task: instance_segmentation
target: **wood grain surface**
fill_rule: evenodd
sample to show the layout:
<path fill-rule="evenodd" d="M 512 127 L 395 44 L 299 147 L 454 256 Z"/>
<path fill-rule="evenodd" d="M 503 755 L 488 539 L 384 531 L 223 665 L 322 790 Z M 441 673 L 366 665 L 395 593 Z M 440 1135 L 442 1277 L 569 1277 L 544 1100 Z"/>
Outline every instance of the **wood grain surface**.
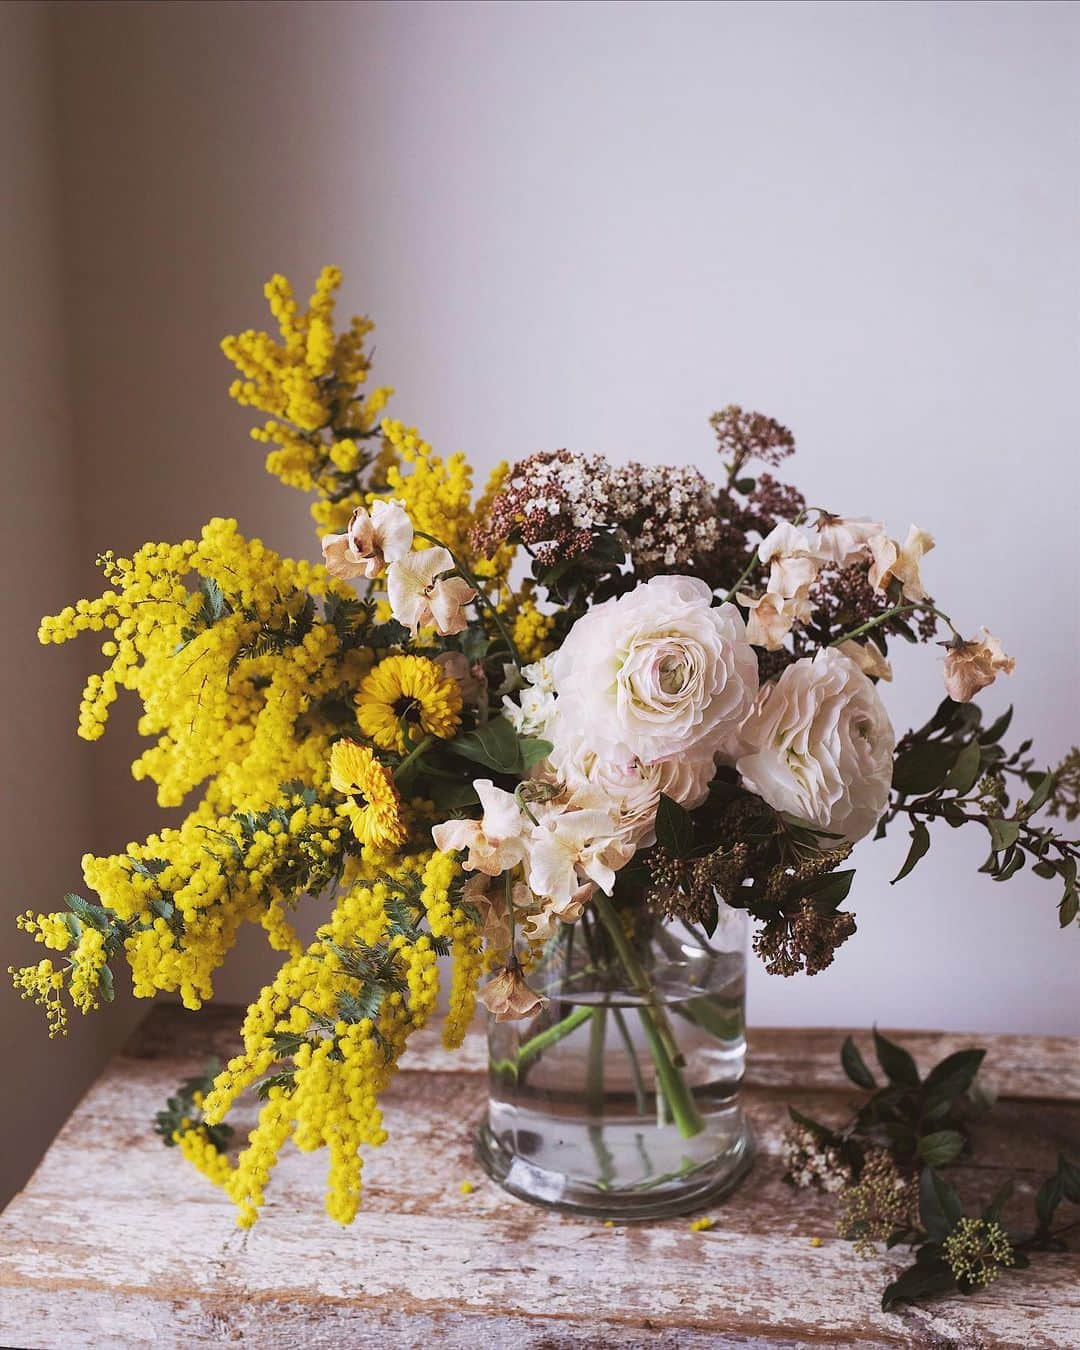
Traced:
<path fill-rule="evenodd" d="M 363 1209 L 352 1227 L 343 1231 L 324 1215 L 325 1157 L 287 1149 L 271 1183 L 262 1219 L 249 1233 L 236 1229 L 231 1204 L 152 1134 L 149 1122 L 178 1081 L 234 1050 L 241 1010 L 216 1007 L 194 1014 L 159 1006 L 78 1107 L 30 1182 L 0 1218 L 0 1344 L 30 1350 L 125 1346 L 350 1347 L 423 1346 L 557 1350 L 568 1346 L 661 1347 L 747 1346 L 1080 1347 L 1080 1253 L 1038 1256 L 1031 1271 L 1004 1276 L 974 1299 L 955 1296 L 886 1316 L 879 1309 L 880 1290 L 902 1254 L 862 1262 L 832 1234 L 832 1201 L 784 1187 L 777 1155 L 788 1102 L 824 1120 L 841 1121 L 853 1097 L 837 1066 L 842 1030 L 758 1030 L 752 1034 L 745 1097 L 761 1150 L 750 1178 L 732 1198 L 709 1211 L 717 1224 L 710 1232 L 692 1233 L 687 1219 L 615 1228 L 540 1211 L 507 1196 L 481 1174 L 471 1155 L 471 1127 L 486 1101 L 485 1046 L 480 1034 L 451 1055 L 428 1033 L 416 1037 L 386 1102 L 390 1142 L 367 1158 Z M 989 1048 L 983 1075 L 1001 1094 L 993 1113 L 976 1127 L 977 1163 L 949 1169 L 964 1196 L 989 1195 L 1006 1171 L 1017 1176 L 1016 1220 L 1061 1149 L 1080 1149 L 1080 1042 L 1067 1038 L 979 1037 L 896 1032 L 925 1068 L 953 1049 L 976 1043 Z"/>

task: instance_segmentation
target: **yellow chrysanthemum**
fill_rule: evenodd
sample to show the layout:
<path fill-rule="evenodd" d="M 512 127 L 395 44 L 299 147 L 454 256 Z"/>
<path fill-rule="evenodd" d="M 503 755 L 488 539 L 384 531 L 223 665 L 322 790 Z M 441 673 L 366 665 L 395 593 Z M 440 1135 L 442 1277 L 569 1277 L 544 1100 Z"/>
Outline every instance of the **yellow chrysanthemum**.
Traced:
<path fill-rule="evenodd" d="M 413 655 L 396 655 L 384 659 L 363 680 L 356 698 L 357 718 L 361 730 L 381 748 L 404 753 L 407 747 L 406 731 L 418 729 L 424 734 L 446 739 L 452 737 L 460 725 L 462 695 L 457 681 L 444 673 L 436 663 L 426 658 Z"/>
<path fill-rule="evenodd" d="M 405 841 L 406 829 L 402 819 L 400 799 L 390 773 L 375 757 L 371 750 L 354 742 L 342 740 L 332 745 L 330 761 L 330 779 L 333 789 L 347 797 L 344 813 L 350 820 L 354 833 L 363 844 L 379 848 L 397 847 Z"/>

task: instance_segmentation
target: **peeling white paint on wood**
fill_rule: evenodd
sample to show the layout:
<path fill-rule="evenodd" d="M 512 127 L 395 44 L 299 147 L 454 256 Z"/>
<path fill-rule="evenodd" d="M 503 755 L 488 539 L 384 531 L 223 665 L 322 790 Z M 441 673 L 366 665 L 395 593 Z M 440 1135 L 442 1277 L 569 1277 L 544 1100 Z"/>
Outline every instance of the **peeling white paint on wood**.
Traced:
<path fill-rule="evenodd" d="M 837 1066 L 841 1031 L 757 1031 L 752 1037 L 746 1098 L 762 1147 L 758 1165 L 740 1192 L 712 1212 L 718 1223 L 709 1233 L 691 1233 L 686 1219 L 613 1229 L 540 1211 L 503 1195 L 472 1162 L 469 1122 L 481 1113 L 486 1093 L 483 1040 L 475 1035 L 458 1055 L 445 1052 L 431 1033 L 416 1038 L 386 1103 L 391 1142 L 368 1157 L 364 1206 L 353 1228 L 341 1230 L 322 1213 L 326 1158 L 287 1149 L 270 1185 L 264 1216 L 249 1234 L 236 1229 L 229 1203 L 150 1133 L 149 1121 L 178 1081 L 234 1046 L 240 1012 L 213 1008 L 196 1015 L 161 1006 L 80 1104 L 27 1187 L 0 1218 L 0 1344 L 32 1348 L 226 1345 L 244 1347 L 430 1346 L 493 1348 L 766 1346 L 1080 1347 L 1080 1254 L 1041 1256 L 1032 1271 L 1004 1277 L 973 1300 L 956 1297 L 891 1316 L 879 1312 L 880 1289 L 902 1255 L 861 1263 L 848 1244 L 830 1238 L 832 1201 L 783 1187 L 776 1156 L 788 1102 L 826 1120 L 842 1120 L 853 1094 Z M 988 1194 L 1007 1170 L 1019 1176 L 1016 1218 L 1060 1149 L 1080 1146 L 1080 1043 L 1063 1038 L 969 1037 L 900 1032 L 923 1066 L 975 1040 L 989 1048 L 985 1071 L 1003 1099 L 978 1129 L 978 1162 L 956 1170 L 956 1182 L 967 1195 Z M 467 1198 L 458 1188 L 466 1177 L 478 1186 Z"/>

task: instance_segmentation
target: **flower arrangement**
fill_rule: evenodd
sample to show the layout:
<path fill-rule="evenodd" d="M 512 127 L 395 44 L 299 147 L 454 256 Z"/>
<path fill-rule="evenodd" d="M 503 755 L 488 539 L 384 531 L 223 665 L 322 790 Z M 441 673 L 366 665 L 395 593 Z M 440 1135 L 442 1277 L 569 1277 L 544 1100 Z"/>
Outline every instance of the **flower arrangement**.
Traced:
<path fill-rule="evenodd" d="M 137 998 L 173 992 L 192 1010 L 213 996 L 213 976 L 244 922 L 260 924 L 283 963 L 245 1015 L 238 1054 L 165 1120 L 165 1138 L 225 1189 L 250 1225 L 282 1145 L 329 1149 L 328 1213 L 348 1224 L 360 1203 L 362 1150 L 386 1139 L 379 1102 L 411 1035 L 437 1013 L 441 959 L 450 961 L 443 1039 L 459 1046 L 480 999 L 499 1022 L 536 1016 L 546 1004 L 530 977 L 548 948 L 573 927 L 606 944 L 638 991 L 661 1103 L 688 1136 L 698 1129 L 662 1009 L 652 1003 L 635 936 L 656 916 L 677 916 L 711 936 L 723 906 L 758 924 L 754 947 L 772 973 L 820 972 L 857 927 L 845 904 L 855 872 L 844 866 L 857 840 L 903 819 L 912 835 L 904 876 L 928 849 L 932 822 L 980 827 L 990 847 L 984 871 L 1003 881 L 1026 865 L 1059 884 L 1061 925 L 1077 919 L 1077 846 L 1035 815 L 1077 813 L 1075 758 L 1057 772 L 1036 772 L 1027 751 L 1003 748 L 1009 715 L 984 728 L 971 696 L 1014 668 L 995 636 L 967 637 L 926 593 L 920 568 L 934 541 L 914 525 L 901 543 L 879 522 L 814 507 L 772 474 L 795 450 L 791 432 L 768 417 L 729 406 L 711 419 L 724 469 L 716 485 L 695 469 L 621 465 L 563 449 L 499 466 L 475 501 L 465 457 L 440 458 L 415 430 L 383 415 L 391 389 L 368 387 L 367 319 L 333 331 L 339 272 L 325 268 L 305 310 L 280 276 L 265 288 L 279 334 L 247 331 L 222 343 L 239 372 L 230 395 L 268 418 L 251 435 L 268 446 L 267 469 L 287 485 L 312 494 L 323 562 L 288 560 L 220 518 L 181 544 L 148 543 L 130 558 L 102 555 L 105 592 L 41 622 L 43 643 L 97 632 L 107 667 L 86 682 L 78 734 L 98 739 L 121 687 L 140 697 L 146 748 L 132 772 L 153 781 L 162 807 L 197 798 L 186 820 L 112 856 L 83 858 L 84 881 L 97 900 L 68 895 L 65 909 L 19 920 L 53 955 L 12 975 L 62 1033 L 69 1003 L 84 1013 L 113 998 L 113 963 L 126 959 Z M 879 687 L 890 679 L 889 642 L 930 642 L 943 632 L 945 699 L 924 727 L 896 738 Z M 251 1089 L 264 1103 L 244 1148 L 230 1161 L 227 1113 Z M 289 915 L 303 901 L 325 915 L 312 943 L 300 942 Z"/>

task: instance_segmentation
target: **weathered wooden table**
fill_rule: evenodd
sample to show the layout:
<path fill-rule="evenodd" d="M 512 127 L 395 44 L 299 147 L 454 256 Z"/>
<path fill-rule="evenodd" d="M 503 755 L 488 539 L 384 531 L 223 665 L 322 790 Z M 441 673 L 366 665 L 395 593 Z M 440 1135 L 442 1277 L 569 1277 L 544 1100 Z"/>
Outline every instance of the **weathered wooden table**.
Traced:
<path fill-rule="evenodd" d="M 850 1095 L 836 1062 L 841 1031 L 758 1030 L 752 1036 L 746 1097 L 762 1151 L 751 1177 L 728 1203 L 713 1209 L 714 1229 L 693 1233 L 687 1219 L 615 1228 L 541 1212 L 505 1196 L 472 1161 L 469 1128 L 485 1099 L 484 1048 L 479 1036 L 451 1056 L 427 1035 L 409 1051 L 386 1106 L 391 1141 L 367 1162 L 364 1209 L 350 1230 L 339 1229 L 322 1212 L 325 1157 L 288 1150 L 274 1176 L 262 1220 L 250 1233 L 236 1229 L 230 1204 L 149 1130 L 152 1116 L 179 1080 L 233 1051 L 240 1013 L 227 1007 L 191 1014 L 160 1006 L 77 1108 L 30 1182 L 0 1218 L 0 1345 L 21 1347 L 198 1346 L 302 1347 L 407 1346 L 487 1347 L 646 1346 L 755 1346 L 1080 1347 L 1080 1254 L 1038 1256 L 1031 1271 L 1005 1275 L 974 1299 L 954 1297 L 887 1316 L 879 1311 L 880 1289 L 902 1256 L 862 1262 L 832 1232 L 830 1199 L 792 1192 L 781 1183 L 777 1153 L 788 1102 L 825 1120 L 843 1118 Z M 1068 1038 L 978 1037 L 990 1049 L 983 1074 L 1002 1093 L 998 1106 L 978 1127 L 978 1164 L 952 1171 L 962 1192 L 990 1192 L 1006 1168 L 1019 1174 L 1018 1197 L 1027 1208 L 1040 1173 L 1052 1170 L 1057 1152 L 1080 1144 L 1080 1042 Z M 924 1067 L 971 1038 L 900 1032 Z"/>

